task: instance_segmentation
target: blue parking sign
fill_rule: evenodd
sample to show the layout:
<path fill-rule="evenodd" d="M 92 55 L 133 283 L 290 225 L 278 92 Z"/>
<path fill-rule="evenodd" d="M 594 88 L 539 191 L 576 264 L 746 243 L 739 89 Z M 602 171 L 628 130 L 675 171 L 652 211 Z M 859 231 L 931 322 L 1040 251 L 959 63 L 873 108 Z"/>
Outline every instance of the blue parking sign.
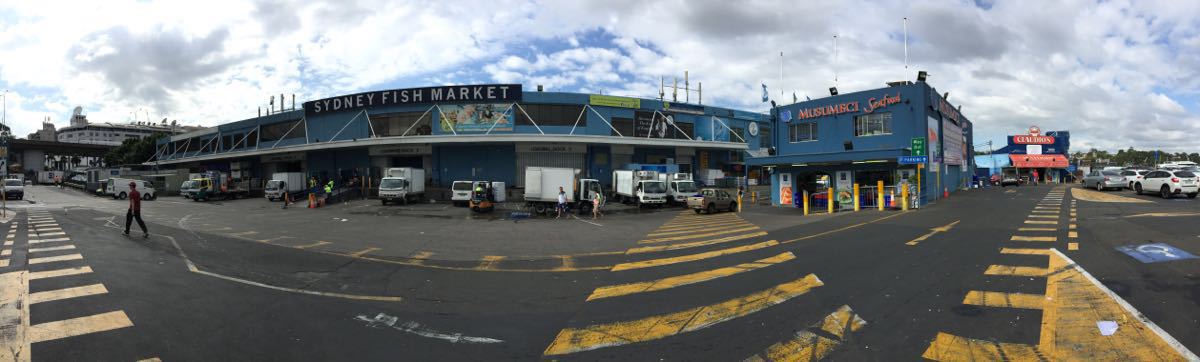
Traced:
<path fill-rule="evenodd" d="M 1117 247 L 1116 250 L 1126 254 L 1143 263 L 1153 263 L 1189 259 L 1195 259 L 1198 257 L 1187 252 L 1164 243 L 1150 243 L 1152 244 L 1130 245 Z"/>

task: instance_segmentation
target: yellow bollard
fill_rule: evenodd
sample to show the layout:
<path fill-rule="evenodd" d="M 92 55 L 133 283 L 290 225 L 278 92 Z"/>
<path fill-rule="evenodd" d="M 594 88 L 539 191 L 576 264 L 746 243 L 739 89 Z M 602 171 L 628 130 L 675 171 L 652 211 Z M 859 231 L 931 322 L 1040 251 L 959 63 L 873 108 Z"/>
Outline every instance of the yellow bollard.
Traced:
<path fill-rule="evenodd" d="M 803 215 L 808 216 L 810 211 L 809 206 L 809 200 L 807 190 L 803 190 L 802 192 L 803 198 Z"/>
<path fill-rule="evenodd" d="M 742 193 L 740 191 L 738 195 L 737 208 L 737 212 L 741 213 L 740 212 L 742 211 L 743 201 Z"/>
<path fill-rule="evenodd" d="M 835 189 L 834 187 L 830 187 L 829 189 L 828 187 L 827 208 L 827 213 L 831 214 L 834 213 L 834 193 Z"/>
<path fill-rule="evenodd" d="M 878 180 L 877 183 L 877 199 L 878 197 L 877 203 L 879 212 L 884 210 L 884 195 L 882 192 L 884 189 L 884 184 L 882 180 Z"/>
<path fill-rule="evenodd" d="M 909 207 L 908 198 L 909 194 L 907 185 L 904 185 L 904 187 L 902 187 L 902 199 L 901 197 L 902 204 L 901 208 L 903 211 L 907 211 Z"/>
<path fill-rule="evenodd" d="M 854 183 L 853 185 L 854 207 L 854 211 L 860 211 L 860 187 L 858 183 Z"/>

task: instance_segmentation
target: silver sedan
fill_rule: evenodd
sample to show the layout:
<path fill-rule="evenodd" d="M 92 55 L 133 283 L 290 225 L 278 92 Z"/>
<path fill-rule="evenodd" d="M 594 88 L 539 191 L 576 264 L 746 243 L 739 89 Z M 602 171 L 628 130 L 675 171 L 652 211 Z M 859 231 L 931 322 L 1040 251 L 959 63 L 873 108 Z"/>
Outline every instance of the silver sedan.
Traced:
<path fill-rule="evenodd" d="M 1083 180 L 1084 187 L 1092 187 L 1100 191 L 1108 189 L 1122 189 L 1127 187 L 1124 177 L 1120 173 L 1120 171 L 1110 170 L 1092 170 Z"/>

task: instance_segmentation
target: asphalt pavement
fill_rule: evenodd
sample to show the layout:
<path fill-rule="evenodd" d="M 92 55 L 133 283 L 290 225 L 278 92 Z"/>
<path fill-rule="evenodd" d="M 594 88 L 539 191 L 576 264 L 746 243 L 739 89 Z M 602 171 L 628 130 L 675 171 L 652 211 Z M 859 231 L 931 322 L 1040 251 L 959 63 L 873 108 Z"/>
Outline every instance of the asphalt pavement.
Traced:
<path fill-rule="evenodd" d="M 1200 261 L 1154 248 L 1140 249 L 1161 260 L 1147 264 L 1117 249 L 1159 242 L 1199 256 L 1200 228 L 1186 216 L 1198 210 L 1196 201 L 1160 200 L 1112 191 L 1105 202 L 1080 200 L 1068 185 L 962 191 L 936 204 L 907 212 L 868 210 L 827 215 L 802 215 L 795 210 L 756 206 L 741 213 L 699 214 L 674 208 L 613 215 L 593 225 L 576 220 L 493 220 L 464 217 L 450 220 L 396 215 L 372 205 L 344 221 L 316 223 L 336 216 L 338 209 L 259 210 L 262 199 L 206 205 L 167 199 L 145 203 L 151 237 L 123 236 L 123 203 L 65 191 L 33 188 L 29 203 L 17 204 L 0 265 L 0 346 L 18 360 L 138 360 L 158 358 L 164 361 L 255 360 L 920 360 L 1188 360 L 1200 346 L 1197 330 Z M 429 232 L 446 234 L 446 244 L 415 241 L 413 220 L 427 220 Z M 487 250 L 482 255 L 464 252 L 474 246 Z"/>

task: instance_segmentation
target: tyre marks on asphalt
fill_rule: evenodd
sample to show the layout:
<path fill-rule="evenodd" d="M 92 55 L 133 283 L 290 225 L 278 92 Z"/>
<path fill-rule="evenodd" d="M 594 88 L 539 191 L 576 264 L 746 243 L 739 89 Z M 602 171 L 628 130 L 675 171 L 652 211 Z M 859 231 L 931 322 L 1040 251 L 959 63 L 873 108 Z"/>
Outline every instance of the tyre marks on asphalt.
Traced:
<path fill-rule="evenodd" d="M 55 301 L 72 300 L 78 303 L 95 303 L 89 297 L 107 294 L 109 290 L 101 283 L 96 283 L 31 293 L 31 285 L 41 280 L 73 277 L 92 273 L 91 267 L 77 263 L 84 257 L 76 251 L 75 247 L 50 214 L 44 211 L 30 211 L 27 218 L 27 242 L 25 267 L 36 265 L 45 270 L 31 271 L 27 269 L 0 274 L 0 360 L 31 361 L 31 344 L 131 327 L 134 325 L 122 309 L 74 318 L 31 324 L 30 311 L 33 305 Z M 5 249 L 13 247 L 17 228 L 14 221 L 5 242 Z M 39 265 L 48 265 L 45 269 Z"/>
<path fill-rule="evenodd" d="M 1034 294 L 997 291 L 971 290 L 964 297 L 962 304 L 988 308 L 1040 310 L 1042 315 L 1038 344 L 1009 343 L 939 332 L 923 354 L 924 358 L 940 361 L 980 361 L 1135 360 L 1185 361 L 1198 359 L 1194 354 L 1101 284 L 1057 249 L 1042 247 L 1027 247 L 1057 242 L 1057 237 L 1043 235 L 1036 232 L 1058 233 L 1058 228 L 1022 228 L 1009 241 L 1019 243 L 1020 247 L 1005 247 L 1000 250 L 1000 255 L 1031 255 L 1047 257 L 1047 267 L 989 265 L 983 274 L 1000 278 L 1017 277 L 1046 279 L 1045 294 Z M 1052 190 L 1037 207 L 1061 208 L 1065 187 L 1059 187 Z M 1114 321 L 1119 326 L 1116 332 L 1107 336 L 1101 335 L 1097 327 L 1098 321 Z M 1075 239 L 1075 203 L 1072 199 L 1067 230 L 1068 238 L 1073 244 Z"/>
<path fill-rule="evenodd" d="M 604 348 L 656 341 L 696 331 L 749 315 L 800 297 L 825 284 L 814 274 L 807 274 L 797 279 L 789 280 L 770 288 L 728 298 L 715 295 L 716 303 L 624 321 L 567 327 L 559 332 L 544 351 L 544 356 L 558 356 Z M 651 245 L 631 248 L 625 254 L 687 249 L 717 245 L 716 249 L 675 256 L 622 263 L 612 267 L 611 271 L 618 272 L 660 267 L 696 261 L 723 258 L 779 245 L 778 241 L 769 239 L 768 233 L 733 213 L 714 215 L 697 215 L 687 212 L 679 215 L 648 235 L 641 243 Z M 867 324 L 846 305 L 822 320 L 771 346 L 761 353 L 751 356 L 749 360 L 801 360 L 818 359 L 830 352 L 854 331 Z M 719 282 L 721 278 L 778 267 L 795 259 L 792 252 L 783 252 L 766 258 L 723 266 L 713 269 L 646 280 L 598 287 L 588 296 L 587 301 L 610 300 L 615 303 L 622 303 L 620 298 L 642 293 L 667 293 L 686 292 L 676 289 L 698 284 Z M 741 244 L 726 247 L 725 243 Z"/>

